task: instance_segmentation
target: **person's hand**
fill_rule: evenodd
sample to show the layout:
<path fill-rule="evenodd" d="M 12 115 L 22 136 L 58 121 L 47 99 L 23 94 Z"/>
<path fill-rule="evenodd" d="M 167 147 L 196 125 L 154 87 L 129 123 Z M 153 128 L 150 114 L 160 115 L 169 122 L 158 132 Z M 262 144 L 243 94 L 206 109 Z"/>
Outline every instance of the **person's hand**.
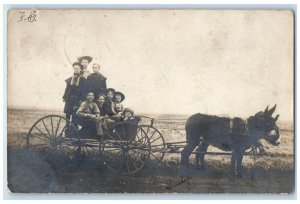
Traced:
<path fill-rule="evenodd" d="M 102 115 L 102 119 L 108 119 L 110 117 L 107 115 L 103 116 Z"/>

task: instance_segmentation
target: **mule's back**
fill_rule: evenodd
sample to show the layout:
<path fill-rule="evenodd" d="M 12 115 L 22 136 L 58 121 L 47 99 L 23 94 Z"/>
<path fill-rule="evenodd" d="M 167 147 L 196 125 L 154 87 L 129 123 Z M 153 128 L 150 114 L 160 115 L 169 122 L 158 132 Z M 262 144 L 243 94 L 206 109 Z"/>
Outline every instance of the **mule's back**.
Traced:
<path fill-rule="evenodd" d="M 198 113 L 189 117 L 186 123 L 186 126 L 187 140 L 191 142 L 199 142 L 200 138 L 207 142 L 209 144 L 215 146 L 219 148 L 227 151 L 231 150 L 230 126 L 230 119 L 225 117 L 220 117 Z"/>

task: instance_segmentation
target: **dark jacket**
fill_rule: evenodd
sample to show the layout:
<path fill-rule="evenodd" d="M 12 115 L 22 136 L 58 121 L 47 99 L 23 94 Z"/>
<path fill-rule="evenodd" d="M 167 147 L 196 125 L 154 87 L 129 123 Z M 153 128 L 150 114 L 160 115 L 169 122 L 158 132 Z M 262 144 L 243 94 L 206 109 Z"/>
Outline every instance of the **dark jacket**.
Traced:
<path fill-rule="evenodd" d="M 111 116 L 115 114 L 114 113 L 112 110 L 112 104 L 113 102 L 107 99 L 106 99 L 103 105 L 103 110 L 105 115 Z"/>
<path fill-rule="evenodd" d="M 106 116 L 107 115 L 105 111 L 104 110 L 104 103 L 101 107 L 96 101 L 96 103 L 100 111 L 100 116 Z"/>
<path fill-rule="evenodd" d="M 81 101 L 84 101 L 87 93 L 87 80 L 84 78 L 80 77 L 78 86 L 74 85 L 71 85 L 72 76 L 71 78 L 66 79 L 66 88 L 63 96 L 63 100 L 65 101 L 64 113 L 68 114 L 72 114 L 74 106 L 78 106 L 79 107 Z"/>
<path fill-rule="evenodd" d="M 102 75 L 103 74 L 97 73 L 93 73 L 87 77 L 88 85 L 88 90 L 93 92 L 95 97 L 96 98 L 100 93 L 105 94 L 107 88 L 106 83 L 107 78 Z"/>

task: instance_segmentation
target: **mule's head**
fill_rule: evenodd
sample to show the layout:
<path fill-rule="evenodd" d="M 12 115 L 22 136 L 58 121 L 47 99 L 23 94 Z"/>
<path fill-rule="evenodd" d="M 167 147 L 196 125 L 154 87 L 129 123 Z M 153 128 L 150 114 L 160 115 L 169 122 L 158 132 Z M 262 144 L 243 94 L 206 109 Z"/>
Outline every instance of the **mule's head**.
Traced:
<path fill-rule="evenodd" d="M 276 123 L 279 117 L 279 113 L 274 119 L 272 116 L 276 108 L 276 104 L 274 107 L 269 110 L 267 105 L 265 111 L 261 111 L 257 113 L 253 116 L 251 118 L 251 132 L 257 136 L 257 139 L 263 139 L 267 141 L 269 143 L 273 145 L 279 145 L 280 143 L 280 138 L 279 129 Z"/>

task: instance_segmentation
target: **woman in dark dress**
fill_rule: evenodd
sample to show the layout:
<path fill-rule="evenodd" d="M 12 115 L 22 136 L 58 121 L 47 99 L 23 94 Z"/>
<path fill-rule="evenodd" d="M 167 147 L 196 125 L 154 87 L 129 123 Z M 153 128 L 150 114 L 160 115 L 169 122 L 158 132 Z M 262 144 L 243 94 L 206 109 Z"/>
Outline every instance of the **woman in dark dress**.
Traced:
<path fill-rule="evenodd" d="M 85 100 L 86 90 L 87 86 L 87 82 L 86 79 L 80 76 L 81 66 L 82 66 L 80 63 L 76 62 L 71 66 L 73 66 L 74 74 L 73 76 L 65 80 L 66 82 L 66 88 L 63 97 L 63 101 L 65 102 L 64 113 L 65 113 L 68 120 L 72 120 L 75 126 L 79 125 L 77 124 L 76 115 L 74 110 L 80 105 L 80 102 Z"/>

